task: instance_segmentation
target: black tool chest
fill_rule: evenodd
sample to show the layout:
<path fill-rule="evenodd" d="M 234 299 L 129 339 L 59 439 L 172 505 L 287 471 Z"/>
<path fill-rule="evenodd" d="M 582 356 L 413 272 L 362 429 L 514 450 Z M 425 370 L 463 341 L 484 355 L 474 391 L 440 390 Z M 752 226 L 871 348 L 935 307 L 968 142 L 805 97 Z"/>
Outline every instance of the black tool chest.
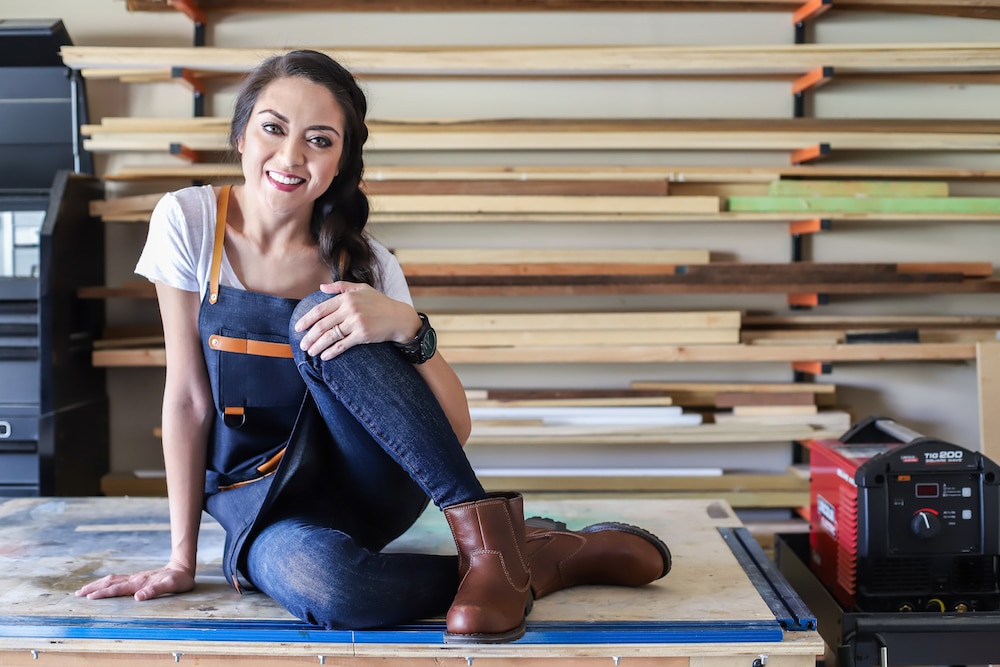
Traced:
<path fill-rule="evenodd" d="M 95 369 L 91 362 L 93 341 L 99 337 L 104 317 L 103 301 L 78 299 L 78 287 L 104 283 L 104 236 L 101 222 L 90 216 L 89 201 L 104 197 L 99 180 L 90 175 L 90 157 L 80 151 L 76 127 L 86 108 L 82 88 L 59 58 L 59 46 L 71 43 L 61 21 L 0 21 L 0 496 L 98 495 L 100 477 L 108 471 L 109 445 L 108 403 L 103 369 Z"/>

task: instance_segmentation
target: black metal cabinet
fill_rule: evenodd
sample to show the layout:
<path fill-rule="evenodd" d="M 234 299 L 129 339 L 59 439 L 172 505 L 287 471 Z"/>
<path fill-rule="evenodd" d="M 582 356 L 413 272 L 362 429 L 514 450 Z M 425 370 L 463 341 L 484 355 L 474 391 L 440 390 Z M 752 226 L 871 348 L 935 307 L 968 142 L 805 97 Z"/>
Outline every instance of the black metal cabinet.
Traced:
<path fill-rule="evenodd" d="M 100 478 L 109 468 L 109 412 L 104 370 L 92 367 L 93 340 L 99 338 L 103 319 L 103 301 L 78 299 L 78 287 L 103 283 L 104 263 L 103 225 L 89 215 L 89 202 L 101 196 L 101 184 L 93 177 L 62 171 L 58 173 L 48 199 L 43 225 L 39 232 L 37 277 L 0 276 L 0 495 L 98 495 Z M 0 211 L 10 204 L 0 195 Z"/>
<path fill-rule="evenodd" d="M 93 341 L 99 338 L 104 318 L 103 302 L 79 300 L 78 287 L 104 283 L 104 236 L 102 223 L 89 214 L 90 201 L 104 196 L 98 179 L 78 172 L 91 171 L 89 156 L 79 150 L 78 123 L 87 115 L 82 86 L 61 62 L 59 47 L 71 43 L 61 20 L 13 21 L 0 19 L 0 496 L 99 495 L 101 477 L 109 468 L 109 412 L 104 371 L 91 365 Z"/>

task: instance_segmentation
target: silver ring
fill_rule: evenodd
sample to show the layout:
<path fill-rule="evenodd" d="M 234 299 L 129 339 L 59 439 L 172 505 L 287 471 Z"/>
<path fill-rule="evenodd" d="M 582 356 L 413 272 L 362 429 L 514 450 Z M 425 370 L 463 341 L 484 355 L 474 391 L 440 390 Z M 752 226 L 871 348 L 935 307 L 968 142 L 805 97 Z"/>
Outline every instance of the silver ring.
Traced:
<path fill-rule="evenodd" d="M 339 325 L 334 325 L 333 330 L 334 332 L 337 337 L 337 341 L 339 341 L 345 338 L 345 334 L 340 329 Z"/>

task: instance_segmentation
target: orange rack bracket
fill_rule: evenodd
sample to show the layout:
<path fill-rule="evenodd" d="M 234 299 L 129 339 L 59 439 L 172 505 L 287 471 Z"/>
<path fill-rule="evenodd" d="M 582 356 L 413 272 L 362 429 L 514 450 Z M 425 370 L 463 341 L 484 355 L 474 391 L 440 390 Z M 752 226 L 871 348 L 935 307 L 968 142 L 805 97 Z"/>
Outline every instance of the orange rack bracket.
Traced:
<path fill-rule="evenodd" d="M 831 372 L 832 368 L 831 364 L 827 362 L 809 361 L 792 362 L 792 369 L 797 373 L 813 375 L 827 374 Z"/>
<path fill-rule="evenodd" d="M 793 13 L 792 22 L 794 24 L 804 23 L 814 19 L 821 15 L 831 8 L 833 4 L 832 0 L 811 0 L 800 7 Z"/>
<path fill-rule="evenodd" d="M 831 151 L 830 145 L 826 143 L 821 143 L 799 150 L 793 151 L 790 157 L 790 161 L 792 165 L 798 165 L 816 161 L 829 155 Z"/>
<path fill-rule="evenodd" d="M 794 308 L 808 308 L 822 305 L 826 305 L 829 301 L 828 295 L 824 294 L 808 293 L 790 293 L 787 297 L 788 305 Z"/>
<path fill-rule="evenodd" d="M 800 235 L 816 233 L 823 231 L 827 231 L 831 229 L 831 221 L 828 219 L 810 219 L 793 221 L 789 224 L 789 233 L 792 235 Z"/>
<path fill-rule="evenodd" d="M 179 156 L 193 163 L 197 163 L 202 162 L 202 157 L 199 152 L 179 143 L 171 143 L 169 150 L 170 154 Z"/>
<path fill-rule="evenodd" d="M 792 93 L 798 95 L 817 88 L 830 82 L 834 76 L 834 68 L 831 66 L 822 66 L 814 69 L 794 81 L 792 85 Z"/>
<path fill-rule="evenodd" d="M 183 13 L 194 22 L 200 24 L 206 23 L 206 17 L 204 13 L 194 0 L 168 0 L 168 4 L 175 9 Z"/>
<path fill-rule="evenodd" d="M 204 94 L 206 89 L 204 81 L 190 69 L 182 67 L 171 67 L 171 78 L 182 82 L 189 86 L 193 92 L 200 94 Z"/>

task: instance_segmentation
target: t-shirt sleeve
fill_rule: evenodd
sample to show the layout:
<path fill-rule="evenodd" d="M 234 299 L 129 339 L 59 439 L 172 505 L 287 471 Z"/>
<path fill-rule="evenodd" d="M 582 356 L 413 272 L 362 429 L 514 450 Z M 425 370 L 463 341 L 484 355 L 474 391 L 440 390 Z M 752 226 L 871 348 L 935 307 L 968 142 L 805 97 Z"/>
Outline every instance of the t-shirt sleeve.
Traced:
<path fill-rule="evenodd" d="M 406 280 L 399 262 L 391 252 L 379 243 L 372 240 L 371 244 L 381 272 L 381 280 L 380 291 L 391 298 L 413 306 L 412 298 Z"/>
<path fill-rule="evenodd" d="M 146 242 L 134 272 L 156 282 L 185 291 L 198 292 L 200 288 L 197 272 L 198 267 L 197 250 L 192 242 L 191 231 L 182 208 L 174 193 L 168 193 L 159 200 L 152 213 Z"/>

